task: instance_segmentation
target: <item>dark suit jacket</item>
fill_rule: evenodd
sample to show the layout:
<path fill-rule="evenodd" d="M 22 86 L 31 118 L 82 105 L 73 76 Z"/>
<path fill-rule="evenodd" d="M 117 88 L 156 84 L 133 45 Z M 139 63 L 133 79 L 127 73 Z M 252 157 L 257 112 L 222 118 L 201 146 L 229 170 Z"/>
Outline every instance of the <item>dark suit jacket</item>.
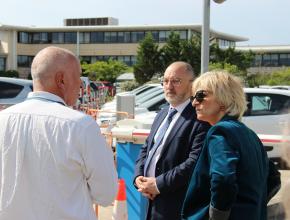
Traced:
<path fill-rule="evenodd" d="M 202 220 L 209 219 L 209 215 L 219 214 L 219 219 L 250 220 L 266 220 L 266 214 L 267 204 L 269 193 L 273 189 L 268 189 L 268 183 L 269 161 L 263 146 L 256 134 L 239 121 L 229 116 L 225 116 L 222 120 L 212 127 L 209 131 L 206 138 L 205 143 L 193 173 L 183 206 L 183 219 L 194 220 Z"/>
<path fill-rule="evenodd" d="M 206 133 L 210 126 L 206 123 L 197 120 L 195 111 L 190 102 L 184 110 L 176 122 L 173 128 L 165 141 L 160 157 L 156 165 L 156 169 L 155 171 L 157 186 L 160 192 L 151 203 L 151 212 L 147 213 L 150 217 L 149 219 L 159 220 L 157 219 L 176 220 L 180 219 L 181 213 L 181 207 L 192 171 L 199 155 Z M 150 150 L 154 143 L 154 137 L 160 125 L 166 116 L 169 108 L 165 108 L 158 113 L 154 121 L 149 135 L 145 143 L 141 149 L 139 156 L 136 162 L 135 173 L 135 178 L 140 175 L 144 176 L 144 165 Z"/>

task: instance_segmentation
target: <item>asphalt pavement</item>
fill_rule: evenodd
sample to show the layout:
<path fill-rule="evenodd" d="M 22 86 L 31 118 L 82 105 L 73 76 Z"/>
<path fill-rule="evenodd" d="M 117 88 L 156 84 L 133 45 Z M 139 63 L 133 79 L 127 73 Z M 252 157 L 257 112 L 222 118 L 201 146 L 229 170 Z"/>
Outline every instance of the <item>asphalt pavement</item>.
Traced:
<path fill-rule="evenodd" d="M 286 218 L 282 215 L 280 214 L 283 212 L 282 197 L 283 191 L 286 184 L 286 183 L 290 181 L 290 170 L 280 170 L 281 174 L 282 184 L 282 186 L 280 190 L 271 200 L 268 205 L 268 211 L 269 217 L 268 215 L 268 220 L 282 220 Z M 114 205 L 111 205 L 107 207 L 99 207 L 99 220 L 112 220 L 113 206 Z"/>

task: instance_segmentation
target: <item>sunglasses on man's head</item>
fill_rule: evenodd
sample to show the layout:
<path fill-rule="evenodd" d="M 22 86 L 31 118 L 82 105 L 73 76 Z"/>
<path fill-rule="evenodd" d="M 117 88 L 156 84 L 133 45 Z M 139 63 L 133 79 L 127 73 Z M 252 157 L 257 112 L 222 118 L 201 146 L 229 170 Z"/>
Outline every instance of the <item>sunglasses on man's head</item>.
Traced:
<path fill-rule="evenodd" d="M 196 92 L 195 96 L 191 96 L 191 100 L 192 102 L 195 98 L 200 104 L 202 102 L 207 95 L 206 91 L 204 90 L 200 90 Z"/>

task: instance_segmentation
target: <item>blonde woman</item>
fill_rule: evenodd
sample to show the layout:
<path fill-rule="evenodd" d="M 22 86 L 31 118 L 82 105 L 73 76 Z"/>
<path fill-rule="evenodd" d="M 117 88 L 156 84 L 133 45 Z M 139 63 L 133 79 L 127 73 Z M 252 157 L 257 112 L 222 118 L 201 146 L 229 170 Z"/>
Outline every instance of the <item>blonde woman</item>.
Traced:
<path fill-rule="evenodd" d="M 209 72 L 202 75 L 194 81 L 193 88 L 194 99 L 192 103 L 196 109 L 198 119 L 204 121 L 209 122 L 212 126 L 206 137 L 204 145 L 190 181 L 186 197 L 183 206 L 183 219 L 205 219 L 222 220 L 226 219 L 245 220 L 259 220 L 266 219 L 267 213 L 268 189 L 267 182 L 269 170 L 269 160 L 261 142 L 256 134 L 242 123 L 240 121 L 243 114 L 246 109 L 246 100 L 242 85 L 237 77 L 224 72 Z M 280 180 L 278 176 L 278 185 Z"/>

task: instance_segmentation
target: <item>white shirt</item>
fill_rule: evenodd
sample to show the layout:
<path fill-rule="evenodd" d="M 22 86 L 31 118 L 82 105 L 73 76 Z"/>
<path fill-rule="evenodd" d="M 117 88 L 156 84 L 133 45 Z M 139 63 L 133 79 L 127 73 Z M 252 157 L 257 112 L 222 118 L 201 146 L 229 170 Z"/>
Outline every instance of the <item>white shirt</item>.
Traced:
<path fill-rule="evenodd" d="M 0 200 L 0 220 L 15 220 L 19 219 L 28 220 L 93 220 L 97 219 L 91 204 L 95 203 L 105 206 L 111 204 L 117 192 L 117 175 L 114 164 L 112 150 L 106 146 L 105 138 L 101 135 L 99 127 L 91 117 L 60 104 L 65 102 L 59 97 L 45 92 L 35 92 L 29 94 L 28 99 L 22 103 L 13 106 L 0 112 Z"/>
<path fill-rule="evenodd" d="M 153 155 L 149 165 L 148 166 L 147 176 L 151 177 L 155 177 L 155 173 L 156 165 L 160 157 L 164 144 L 164 142 L 167 138 L 175 124 L 178 119 L 185 108 L 190 102 L 190 100 L 186 100 L 185 102 L 175 107 L 174 107 L 177 111 L 178 112 L 174 115 L 170 124 L 164 135 L 164 136 L 160 145 L 157 149 L 154 155 Z M 168 116 L 168 113 L 166 117 L 160 125 L 154 137 L 154 142 L 156 142 L 156 136 L 157 138 L 160 131 L 160 128 L 164 126 L 162 125 L 167 122 L 166 121 Z M 170 108 L 173 108 L 171 105 Z"/>

